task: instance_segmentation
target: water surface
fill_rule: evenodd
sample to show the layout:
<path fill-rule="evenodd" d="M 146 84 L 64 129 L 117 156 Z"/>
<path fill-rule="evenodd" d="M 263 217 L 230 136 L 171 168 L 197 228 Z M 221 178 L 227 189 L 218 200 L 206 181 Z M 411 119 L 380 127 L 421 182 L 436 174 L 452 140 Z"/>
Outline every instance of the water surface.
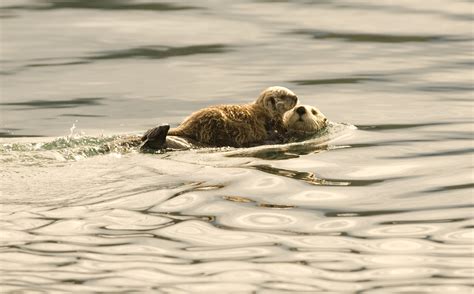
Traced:
<path fill-rule="evenodd" d="M 473 110 L 472 1 L 439 0 L 426 3 L 407 1 L 206 1 L 90 1 L 32 0 L 28 1 L 3 1 L 0 7 L 0 79 L 1 243 L 0 263 L 2 292 L 76 292 L 245 293 L 313 293 L 321 291 L 371 293 L 404 292 L 417 293 L 471 293 L 473 273 Z M 120 149 L 105 153 L 101 147 L 119 134 L 137 134 L 162 122 L 176 125 L 192 111 L 211 104 L 249 102 L 271 84 L 290 87 L 303 103 L 317 106 L 331 121 L 348 123 L 332 130 L 331 136 L 298 144 L 240 149 L 209 149 L 147 155 Z"/>

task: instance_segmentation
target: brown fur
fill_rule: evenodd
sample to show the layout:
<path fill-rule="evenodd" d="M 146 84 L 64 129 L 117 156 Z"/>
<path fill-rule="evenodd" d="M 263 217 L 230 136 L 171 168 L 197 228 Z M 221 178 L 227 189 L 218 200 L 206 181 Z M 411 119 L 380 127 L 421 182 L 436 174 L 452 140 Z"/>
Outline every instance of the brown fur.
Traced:
<path fill-rule="evenodd" d="M 272 116 L 262 106 L 255 104 L 248 104 L 246 105 L 226 105 L 212 106 L 195 112 L 178 127 L 169 131 L 168 135 L 175 136 L 187 137 L 209 145 L 218 147 L 222 146 L 243 147 L 262 142 L 268 137 L 268 130 L 274 122 Z"/>
<path fill-rule="evenodd" d="M 297 97 L 288 89 L 281 87 L 270 87 L 261 93 L 256 102 L 251 104 L 235 105 L 225 105 L 211 106 L 200 110 L 194 113 L 189 117 L 179 126 L 169 131 L 167 135 L 189 138 L 208 145 L 218 147 L 222 146 L 241 147 L 246 147 L 261 144 L 279 132 L 284 129 L 282 118 L 284 113 L 295 106 L 297 102 Z"/>

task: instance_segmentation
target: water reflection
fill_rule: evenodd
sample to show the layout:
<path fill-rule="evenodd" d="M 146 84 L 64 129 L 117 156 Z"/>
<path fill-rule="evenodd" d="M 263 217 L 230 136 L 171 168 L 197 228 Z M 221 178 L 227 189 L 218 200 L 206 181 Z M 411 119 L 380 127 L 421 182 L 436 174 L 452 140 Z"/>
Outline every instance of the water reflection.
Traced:
<path fill-rule="evenodd" d="M 372 131 L 376 131 L 397 130 L 404 129 L 417 128 L 435 126 L 439 126 L 452 125 L 461 124 L 464 122 L 431 122 L 429 123 L 405 124 L 393 124 L 371 125 L 358 125 L 357 127 L 362 130 Z"/>
<path fill-rule="evenodd" d="M 454 150 L 442 151 L 426 153 L 419 153 L 401 156 L 397 158 L 411 158 L 430 157 L 453 156 L 462 155 L 466 155 L 470 154 L 474 152 L 474 148 L 464 148 L 466 149 Z"/>
<path fill-rule="evenodd" d="M 468 293 L 472 290 L 472 142 L 471 77 L 472 28 L 469 1 L 440 1 L 428 8 L 421 2 L 380 3 L 336 1 L 241 1 L 179 2 L 106 0 L 102 1 L 2 1 L 0 12 L 2 35 L 2 125 L 0 137 L 1 186 L 0 209 L 0 273 L 3 292 L 75 292 L 252 293 L 322 292 L 367 293 L 408 292 Z M 242 149 L 207 149 L 144 155 L 131 148 L 101 148 L 128 132 L 137 134 L 159 122 L 176 124 L 192 111 L 211 104 L 246 103 L 262 88 L 276 84 L 288 86 L 297 92 L 302 102 L 318 106 L 330 119 L 359 126 L 332 123 L 326 132 L 302 142 Z M 14 138 L 20 134 L 67 135 L 59 138 Z M 87 135 L 69 130 L 76 119 Z M 102 128 L 112 136 L 101 136 Z"/>
<path fill-rule="evenodd" d="M 99 52 L 94 55 L 81 58 L 79 61 L 54 63 L 38 63 L 26 65 L 29 67 L 40 67 L 59 66 L 63 66 L 83 64 L 87 64 L 95 61 L 106 60 L 136 58 L 151 59 L 161 59 L 173 57 L 185 56 L 199 54 L 206 54 L 223 53 L 229 51 L 228 46 L 221 44 L 211 44 L 207 45 L 197 45 L 181 47 L 157 46 L 153 46 L 134 48 L 129 48 L 122 50 L 118 50 L 107 52 Z"/>
<path fill-rule="evenodd" d="M 70 117 L 106 117 L 106 115 L 101 115 L 85 114 L 77 114 L 65 113 L 67 114 L 62 114 L 59 116 Z"/>
<path fill-rule="evenodd" d="M 14 132 L 20 129 L 8 129 L 5 131 L 0 131 L 0 138 L 8 138 L 25 137 L 32 137 L 30 138 L 39 137 L 43 137 L 45 136 L 34 134 L 15 134 Z"/>
<path fill-rule="evenodd" d="M 395 178 L 389 179 L 356 180 L 354 179 L 349 180 L 339 179 L 326 179 L 318 178 L 314 173 L 308 172 L 303 172 L 276 168 L 268 165 L 260 165 L 252 167 L 260 171 L 281 176 L 304 181 L 305 182 L 313 185 L 336 186 L 364 186 L 371 185 L 383 182 L 387 180 L 392 180 Z"/>
<path fill-rule="evenodd" d="M 415 35 L 391 35 L 375 34 L 353 33 L 345 33 L 331 32 L 312 30 L 300 30 L 292 32 L 295 34 L 309 35 L 315 39 L 335 39 L 350 42 L 365 42 L 388 43 L 396 43 L 419 42 L 440 42 L 453 41 L 453 39 L 449 37 L 443 36 Z"/>
<path fill-rule="evenodd" d="M 329 149 L 328 145 L 311 144 L 307 144 L 301 145 L 296 144 L 283 147 L 271 147 L 262 149 L 258 149 L 253 151 L 245 151 L 233 153 L 228 155 L 228 157 L 253 157 L 268 160 L 283 160 L 293 158 L 297 158 L 302 155 L 306 155 L 312 153 L 317 153 L 325 151 Z"/>
<path fill-rule="evenodd" d="M 22 106 L 21 110 L 35 109 L 39 109 L 70 108 L 75 108 L 83 106 L 91 106 L 102 105 L 101 101 L 105 100 L 105 98 L 99 97 L 89 97 L 85 98 L 78 98 L 67 100 L 47 101 L 49 100 L 34 100 L 23 102 L 18 102 L 0 103 L 0 105 L 7 106 Z"/>
<path fill-rule="evenodd" d="M 322 79 L 306 80 L 300 80 L 290 81 L 293 83 L 304 86 L 305 85 L 321 85 L 342 84 L 355 84 L 359 83 L 368 82 L 387 81 L 386 80 L 382 78 L 370 77 L 348 77 L 346 78 Z"/>
<path fill-rule="evenodd" d="M 193 6 L 180 5 L 163 2 L 148 2 L 136 3 L 124 0 L 104 0 L 98 1 L 76 0 L 39 0 L 37 4 L 27 5 L 14 5 L 1 7 L 4 9 L 15 9 L 38 10 L 70 9 L 87 9 L 110 10 L 133 10 L 156 11 L 167 11 L 182 10 L 197 9 L 197 7 Z"/>
<path fill-rule="evenodd" d="M 454 185 L 444 186 L 431 189 L 425 191 L 426 193 L 441 192 L 453 190 L 457 190 L 468 189 L 474 188 L 474 184 L 472 183 L 468 184 L 466 184 Z"/>

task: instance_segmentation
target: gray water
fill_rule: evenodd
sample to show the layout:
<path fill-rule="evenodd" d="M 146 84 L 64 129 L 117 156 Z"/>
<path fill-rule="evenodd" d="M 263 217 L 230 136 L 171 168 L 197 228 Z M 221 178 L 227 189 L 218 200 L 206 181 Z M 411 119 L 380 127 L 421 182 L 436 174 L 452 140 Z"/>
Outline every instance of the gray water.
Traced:
<path fill-rule="evenodd" d="M 321 292 L 354 293 L 471 293 L 474 272 L 473 193 L 473 2 L 457 0 L 401 1 L 279 1 L 249 0 L 223 1 L 3 0 L 0 7 L 1 181 L 1 291 L 7 293 L 107 292 L 206 293 L 310 293 Z M 297 144 L 246 149 L 209 149 L 144 155 L 130 149 L 103 153 L 99 148 L 119 134 L 138 134 L 162 122 L 176 125 L 194 110 L 213 104 L 250 102 L 264 89 L 275 84 L 291 88 L 304 104 L 316 105 L 334 124 L 330 136 Z"/>

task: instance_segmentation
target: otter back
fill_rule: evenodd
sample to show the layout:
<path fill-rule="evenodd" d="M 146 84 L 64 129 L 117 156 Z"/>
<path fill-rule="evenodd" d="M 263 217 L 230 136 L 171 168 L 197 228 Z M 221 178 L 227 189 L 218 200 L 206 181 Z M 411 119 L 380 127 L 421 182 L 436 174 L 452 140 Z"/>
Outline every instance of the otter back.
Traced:
<path fill-rule="evenodd" d="M 178 127 L 169 131 L 168 135 L 187 137 L 202 143 L 218 147 L 224 146 L 241 147 L 247 147 L 266 140 L 268 137 L 268 126 L 273 124 L 272 118 L 262 106 L 255 104 L 246 104 L 244 105 L 221 105 L 205 108 L 194 113 L 189 117 Z"/>

